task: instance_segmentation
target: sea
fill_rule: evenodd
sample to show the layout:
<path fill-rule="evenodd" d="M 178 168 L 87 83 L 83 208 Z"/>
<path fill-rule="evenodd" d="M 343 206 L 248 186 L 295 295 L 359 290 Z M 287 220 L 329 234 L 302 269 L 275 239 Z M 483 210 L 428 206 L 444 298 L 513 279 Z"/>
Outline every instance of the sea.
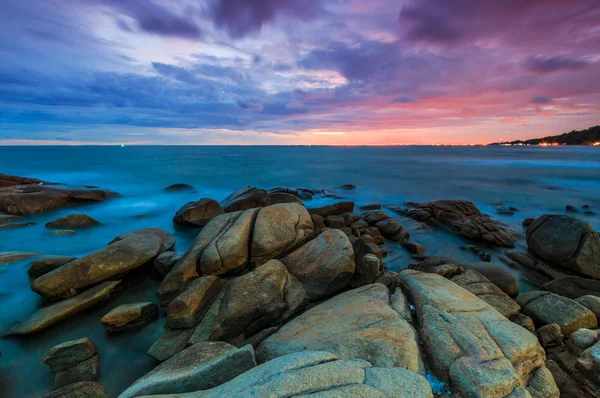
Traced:
<path fill-rule="evenodd" d="M 522 236 L 516 250 L 526 250 L 522 220 L 550 213 L 564 214 L 566 204 L 581 209 L 584 204 L 597 214 L 575 214 L 590 223 L 596 230 L 600 230 L 600 147 L 465 147 L 451 146 L 335 147 L 313 146 L 53 146 L 39 147 L 0 147 L 0 173 L 38 178 L 43 180 L 78 185 L 93 185 L 119 192 L 123 196 L 106 202 L 84 205 L 26 218 L 37 225 L 26 228 L 0 231 L 0 251 L 22 251 L 59 255 L 82 256 L 103 247 L 115 237 L 123 233 L 149 227 L 163 228 L 177 236 L 176 251 L 186 251 L 198 233 L 197 229 L 175 228 L 171 218 L 182 205 L 203 198 L 222 199 L 237 189 L 249 185 L 266 189 L 276 187 L 327 189 L 343 198 L 321 198 L 305 202 L 306 207 L 317 207 L 343 200 L 355 202 L 357 206 L 375 203 L 400 205 L 405 202 L 445 199 L 471 200 L 481 211 L 506 223 Z M 38 334 L 23 338 L 0 337 L 0 397 L 38 397 L 52 391 L 53 375 L 41 360 L 45 351 L 60 343 L 88 336 L 98 347 L 100 354 L 99 382 L 107 388 L 111 397 L 116 396 L 137 379 L 156 366 L 156 361 L 145 353 L 163 331 L 164 317 L 140 329 L 108 336 L 100 322 L 102 316 L 119 304 L 157 300 L 158 281 L 150 280 L 130 288 L 111 301 Z M 0 334 L 5 333 L 13 323 L 33 313 L 43 301 L 31 289 L 27 271 L 31 259 L 0 266 Z M 460 247 L 472 244 L 444 228 L 421 229 L 418 223 L 391 212 L 410 232 L 411 240 L 426 246 L 428 255 L 443 255 L 462 261 L 480 261 L 475 254 Z M 82 230 L 73 236 L 53 236 L 43 225 L 47 222 L 72 213 L 85 213 L 101 222 L 102 226 Z M 384 260 L 388 269 L 401 270 L 414 261 L 403 247 L 389 243 L 390 253 Z M 197 193 L 167 193 L 162 189 L 177 182 L 196 186 Z M 522 292 L 537 288 L 535 281 L 513 269 L 520 278 Z M 511 206 L 520 210 L 512 215 L 496 214 L 497 206 Z M 498 263 L 502 249 L 484 247 Z M 357 185 L 353 191 L 339 189 L 344 183 Z"/>

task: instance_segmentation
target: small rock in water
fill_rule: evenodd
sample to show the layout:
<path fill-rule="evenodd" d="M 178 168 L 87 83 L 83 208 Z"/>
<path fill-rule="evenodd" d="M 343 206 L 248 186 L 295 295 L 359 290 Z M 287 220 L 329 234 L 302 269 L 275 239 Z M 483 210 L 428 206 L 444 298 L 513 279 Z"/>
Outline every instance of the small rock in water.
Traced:
<path fill-rule="evenodd" d="M 148 302 L 141 303 L 127 304 L 116 307 L 104 316 L 101 321 L 108 333 L 114 333 L 129 329 L 140 327 L 154 320 L 158 317 L 158 307 L 156 304 Z"/>
<path fill-rule="evenodd" d="M 531 217 L 523 220 L 522 225 L 525 227 L 527 227 L 533 223 L 534 220 L 535 222 L 535 218 L 531 218 Z"/>
<path fill-rule="evenodd" d="M 583 212 L 583 214 L 588 215 L 595 215 L 596 213 L 592 211 L 588 210 L 587 210 Z"/>
<path fill-rule="evenodd" d="M 19 252 L 15 251 L 10 251 L 12 252 L 0 252 L 0 265 L 6 264 L 23 260 L 29 258 L 34 257 L 38 255 L 37 253 Z"/>
<path fill-rule="evenodd" d="M 74 214 L 49 222 L 45 224 L 46 228 L 61 229 L 88 228 L 89 227 L 101 225 L 101 223 L 85 214 Z"/>
<path fill-rule="evenodd" d="M 13 223 L 4 225 L 0 225 L 0 230 L 10 230 L 30 227 L 36 225 L 36 223 L 34 222 L 27 222 L 23 223 Z"/>
<path fill-rule="evenodd" d="M 50 232 L 50 235 L 55 236 L 69 236 L 77 234 L 78 233 L 74 230 L 58 229 L 60 230 L 54 230 Z"/>
<path fill-rule="evenodd" d="M 197 192 L 195 187 L 191 185 L 183 183 L 177 183 L 164 188 L 163 191 L 166 192 L 180 192 L 193 193 Z"/>
<path fill-rule="evenodd" d="M 569 212 L 578 212 L 578 209 L 574 206 L 570 205 L 566 205 L 566 211 Z"/>
<path fill-rule="evenodd" d="M 93 381 L 97 380 L 99 365 L 99 358 L 97 349 L 93 342 L 87 338 L 71 341 L 57 345 L 48 351 L 44 356 L 42 360 L 48 366 L 55 375 L 55 379 L 54 388 L 61 388 L 76 382 Z"/>
<path fill-rule="evenodd" d="M 589 205 L 587 204 L 583 205 L 582 206 L 583 209 L 588 209 L 589 207 Z"/>
<path fill-rule="evenodd" d="M 356 189 L 356 185 L 352 184 L 345 184 L 341 186 L 340 185 L 340 189 L 347 190 L 354 190 Z"/>
<path fill-rule="evenodd" d="M 422 255 L 427 249 L 423 246 L 415 242 L 406 242 L 403 246 L 411 253 L 419 255 Z"/>
<path fill-rule="evenodd" d="M 502 215 L 514 215 L 514 210 L 510 210 L 512 209 L 507 207 L 501 206 L 503 207 L 497 207 L 496 209 L 496 213 Z"/>
<path fill-rule="evenodd" d="M 360 206 L 359 209 L 364 211 L 381 209 L 381 204 L 367 204 L 369 205 Z"/>
<path fill-rule="evenodd" d="M 479 254 L 479 257 L 483 260 L 487 262 L 489 262 L 491 261 L 491 257 L 490 253 L 486 252 L 483 252 Z"/>

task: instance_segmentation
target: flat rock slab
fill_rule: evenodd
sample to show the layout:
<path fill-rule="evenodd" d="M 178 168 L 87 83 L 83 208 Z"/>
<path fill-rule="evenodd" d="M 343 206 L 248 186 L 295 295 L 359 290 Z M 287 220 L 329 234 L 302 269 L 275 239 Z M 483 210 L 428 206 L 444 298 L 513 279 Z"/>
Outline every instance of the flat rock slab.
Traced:
<path fill-rule="evenodd" d="M 224 342 L 206 342 L 194 345 L 183 351 L 159 365 L 150 372 L 136 381 L 119 396 L 119 398 L 128 398 L 158 394 L 168 394 L 190 392 L 209 389 L 217 386 L 230 380 L 255 366 L 254 351 L 250 345 L 239 349 Z"/>
<path fill-rule="evenodd" d="M 106 390 L 103 386 L 95 382 L 84 381 L 86 382 L 80 382 L 74 383 L 54 391 L 40 398 L 109 398 L 108 392 Z"/>
<path fill-rule="evenodd" d="M 404 204 L 410 207 L 405 214 L 412 218 L 433 225 L 445 225 L 461 236 L 476 241 L 480 241 L 499 246 L 514 247 L 517 238 L 505 228 L 502 224 L 486 215 L 482 214 L 473 203 L 468 201 L 456 200 L 438 200 L 440 201 L 422 202 L 408 202 Z"/>
<path fill-rule="evenodd" d="M 107 281 L 84 292 L 76 296 L 42 308 L 26 319 L 19 322 L 9 330 L 8 335 L 22 335 L 34 333 L 40 331 L 64 320 L 110 298 L 120 283 L 119 281 Z"/>
<path fill-rule="evenodd" d="M 9 252 L 0 252 L 0 265 L 11 263 L 34 257 L 39 255 L 37 253 L 25 252 L 11 251 Z"/>
<path fill-rule="evenodd" d="M 175 243 L 174 237 L 169 233 L 163 230 L 150 228 L 128 233 L 118 237 L 104 248 L 66 264 L 34 280 L 31 286 L 32 290 L 46 298 L 67 297 L 74 291 L 79 291 L 111 278 L 118 276 L 141 266 L 165 251 L 171 248 Z"/>
<path fill-rule="evenodd" d="M 551 324 L 556 324 L 560 326 L 563 335 L 568 336 L 579 329 L 584 328 L 593 329 L 598 325 L 598 321 L 594 313 L 587 308 L 573 300 L 553 293 L 542 291 L 531 291 L 517 297 L 517 302 L 521 305 L 523 313 L 531 317 L 538 327 Z"/>
<path fill-rule="evenodd" d="M 141 303 L 126 304 L 118 306 L 102 317 L 101 321 L 107 332 L 112 333 L 118 332 L 129 329 L 138 328 L 151 322 L 158 318 L 158 307 L 156 304 L 149 302 L 143 302 Z"/>
<path fill-rule="evenodd" d="M 106 201 L 104 200 L 120 196 L 117 193 L 96 187 L 86 186 L 70 186 L 46 182 L 41 180 L 5 175 L 0 173 L 0 212 L 15 215 L 31 215 L 56 210 L 71 205 L 76 204 Z"/>
<path fill-rule="evenodd" d="M 277 358 L 260 365 L 219 386 L 209 390 L 163 396 L 175 398 L 212 398 L 229 397 L 233 398 L 260 397 L 280 398 L 289 397 L 333 398 L 350 397 L 375 398 L 434 398 L 428 382 L 423 376 L 402 368 L 386 368 L 372 367 L 369 362 L 362 360 L 343 360 L 330 353 L 314 351 L 304 351 Z"/>
<path fill-rule="evenodd" d="M 517 396 L 558 397 L 559 393 L 550 373 L 545 366 L 545 354 L 536 337 L 525 329 L 511 322 L 488 304 L 473 294 L 454 283 L 436 274 L 427 274 L 412 270 L 405 270 L 400 273 L 403 288 L 416 310 L 420 328 L 420 334 L 432 371 L 437 378 L 447 383 L 453 394 L 468 397 L 513 397 Z"/>
<path fill-rule="evenodd" d="M 43 256 L 33 261 L 30 266 L 28 270 L 28 275 L 34 279 L 49 272 L 62 266 L 69 262 L 73 261 L 77 259 L 76 257 L 66 256 L 57 256 L 49 255 L 47 256 Z"/>
<path fill-rule="evenodd" d="M 330 352 L 342 359 L 363 359 L 381 367 L 403 367 L 416 372 L 420 370 L 422 365 L 414 329 L 391 305 L 389 290 L 383 285 L 373 284 L 342 293 L 307 311 L 286 324 L 274 334 L 262 342 L 257 350 L 257 358 L 262 362 L 295 352 L 309 350 Z"/>

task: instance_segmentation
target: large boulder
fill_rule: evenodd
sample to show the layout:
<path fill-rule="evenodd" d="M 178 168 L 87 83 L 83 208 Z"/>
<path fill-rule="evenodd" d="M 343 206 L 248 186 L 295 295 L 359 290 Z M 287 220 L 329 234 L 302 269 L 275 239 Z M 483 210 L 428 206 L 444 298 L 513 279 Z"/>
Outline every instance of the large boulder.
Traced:
<path fill-rule="evenodd" d="M 571 216 L 561 215 L 543 215 L 537 219 L 528 227 L 526 237 L 529 250 L 536 256 L 555 266 L 593 278 L 600 279 L 600 236 L 587 222 Z"/>
<path fill-rule="evenodd" d="M 220 292 L 224 282 L 220 278 L 213 276 L 206 276 L 197 279 L 191 282 L 183 293 L 175 298 L 168 306 L 167 317 L 167 324 L 170 328 L 179 329 L 192 328 L 201 320 L 208 309 Z"/>
<path fill-rule="evenodd" d="M 243 274 L 252 266 L 258 266 L 273 258 L 281 257 L 297 247 L 313 236 L 312 223 L 310 216 L 304 207 L 295 203 L 271 205 L 264 208 L 224 214 L 216 217 L 205 226 L 189 249 L 175 265 L 173 269 L 165 278 L 159 290 L 162 304 L 166 304 L 184 290 L 188 283 L 200 275 L 233 276 Z"/>
<path fill-rule="evenodd" d="M 182 393 L 210 389 L 230 380 L 255 366 L 254 352 L 251 346 L 246 346 L 240 349 L 223 342 L 207 342 L 195 344 L 159 365 L 147 374 L 141 377 L 122 393 L 118 398 L 129 398 L 159 394 L 167 394 Z"/>
<path fill-rule="evenodd" d="M 284 321 L 308 304 L 308 298 L 302 286 L 294 276 L 290 274 L 282 263 L 276 260 L 271 260 L 251 272 L 229 282 L 224 289 L 224 294 L 211 336 L 211 340 L 230 340 L 242 334 L 248 337 L 278 321 Z"/>
<path fill-rule="evenodd" d="M 459 235 L 475 241 L 480 241 L 499 246 L 514 247 L 516 240 L 515 236 L 506 229 L 502 224 L 486 215 L 482 214 L 473 203 L 468 201 L 456 200 L 438 200 L 440 201 L 422 202 L 407 202 L 406 205 L 410 207 L 405 213 L 410 217 L 422 222 L 434 225 L 442 224 L 450 228 Z"/>
<path fill-rule="evenodd" d="M 117 287 L 120 283 L 119 281 L 107 281 L 84 292 L 73 297 L 45 307 L 40 309 L 29 317 L 19 322 L 12 327 L 8 334 L 11 335 L 22 335 L 35 333 L 62 321 L 70 318 L 74 315 L 107 300 L 114 294 Z"/>
<path fill-rule="evenodd" d="M 525 329 L 511 322 L 485 302 L 463 288 L 439 275 L 411 270 L 401 271 L 402 284 L 411 304 L 415 307 L 420 327 L 420 335 L 434 375 L 439 379 L 447 383 L 453 395 L 468 397 L 514 397 L 518 396 L 559 397 L 559 392 L 550 373 L 544 364 L 545 354 L 536 337 Z"/>
<path fill-rule="evenodd" d="M 169 396 L 173 398 L 217 398 L 226 397 L 230 398 L 263 397 L 277 398 L 292 397 L 312 397 L 319 398 L 348 397 L 381 398 L 389 397 L 400 398 L 434 398 L 426 378 L 409 370 L 397 367 L 390 368 L 372 367 L 369 362 L 355 359 L 351 360 L 339 359 L 331 353 L 319 351 L 305 351 L 287 355 L 264 363 L 213 389 L 185 394 Z"/>
<path fill-rule="evenodd" d="M 347 237 L 342 231 L 334 229 L 325 231 L 316 238 L 281 259 L 281 261 L 288 269 L 303 285 L 311 302 L 326 297 L 339 291 L 349 284 L 355 271 L 354 252 L 351 244 Z"/>
<path fill-rule="evenodd" d="M 556 324 L 560 326 L 563 335 L 568 336 L 579 329 L 584 328 L 595 328 L 598 324 L 596 316 L 587 308 L 573 300 L 545 291 L 532 291 L 519 295 L 516 300 L 522 308 L 522 312 L 532 318 L 537 327 L 550 324 Z"/>
<path fill-rule="evenodd" d="M 85 214 L 72 214 L 53 221 L 49 222 L 45 224 L 46 228 L 63 229 L 68 229 L 87 228 L 95 226 L 101 225 L 101 223 Z"/>
<path fill-rule="evenodd" d="M 204 198 L 194 202 L 189 202 L 183 206 L 178 210 L 173 218 L 173 222 L 178 225 L 203 227 L 208 222 L 215 217 L 224 213 L 224 211 L 219 204 L 219 203 L 212 199 Z"/>
<path fill-rule="evenodd" d="M 95 202 L 100 202 L 115 197 L 119 196 L 117 193 L 96 187 L 86 186 L 69 186 L 33 179 L 11 176 L 0 174 L 0 212 L 13 215 L 31 215 L 59 209 L 70 205 L 77 204 Z"/>
<path fill-rule="evenodd" d="M 33 291 L 46 298 L 68 297 L 87 288 L 135 269 L 147 263 L 158 255 L 174 246 L 175 242 L 173 235 L 163 230 L 157 229 L 144 229 L 125 234 L 116 238 L 107 247 L 68 263 L 57 269 L 41 276 L 33 281 L 31 287 Z"/>
<path fill-rule="evenodd" d="M 69 262 L 73 261 L 77 259 L 76 257 L 66 256 L 60 256 L 48 255 L 46 256 L 42 256 L 33 261 L 30 266 L 28 270 L 28 275 L 32 278 L 36 278 L 62 266 Z"/>
<path fill-rule="evenodd" d="M 268 193 L 264 190 L 249 186 L 247 186 L 234 192 L 220 202 L 221 207 L 222 207 L 226 213 L 233 212 L 268 206 L 271 204 L 271 199 Z"/>
<path fill-rule="evenodd" d="M 543 285 L 543 289 L 569 298 L 574 299 L 587 295 L 591 295 L 600 297 L 600 280 L 593 280 L 576 276 L 564 276 L 553 280 Z"/>
<path fill-rule="evenodd" d="M 392 306 L 389 290 L 384 285 L 375 284 L 365 286 L 340 294 L 309 310 L 287 323 L 274 334 L 264 340 L 257 350 L 257 358 L 262 362 L 291 353 L 310 350 L 331 352 L 341 359 L 362 359 L 380 367 L 403 367 L 415 372 L 422 370 L 422 366 L 416 334 L 413 328 Z"/>

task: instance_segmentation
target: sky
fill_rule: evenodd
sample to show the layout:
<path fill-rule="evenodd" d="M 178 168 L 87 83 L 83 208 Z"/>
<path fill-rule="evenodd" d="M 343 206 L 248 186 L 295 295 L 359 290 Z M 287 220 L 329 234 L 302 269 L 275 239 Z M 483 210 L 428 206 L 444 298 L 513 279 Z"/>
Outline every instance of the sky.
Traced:
<path fill-rule="evenodd" d="M 600 124 L 600 0 L 0 0 L 0 145 L 86 144 L 251 145 L 321 145 L 475 144 L 552 135 Z"/>

